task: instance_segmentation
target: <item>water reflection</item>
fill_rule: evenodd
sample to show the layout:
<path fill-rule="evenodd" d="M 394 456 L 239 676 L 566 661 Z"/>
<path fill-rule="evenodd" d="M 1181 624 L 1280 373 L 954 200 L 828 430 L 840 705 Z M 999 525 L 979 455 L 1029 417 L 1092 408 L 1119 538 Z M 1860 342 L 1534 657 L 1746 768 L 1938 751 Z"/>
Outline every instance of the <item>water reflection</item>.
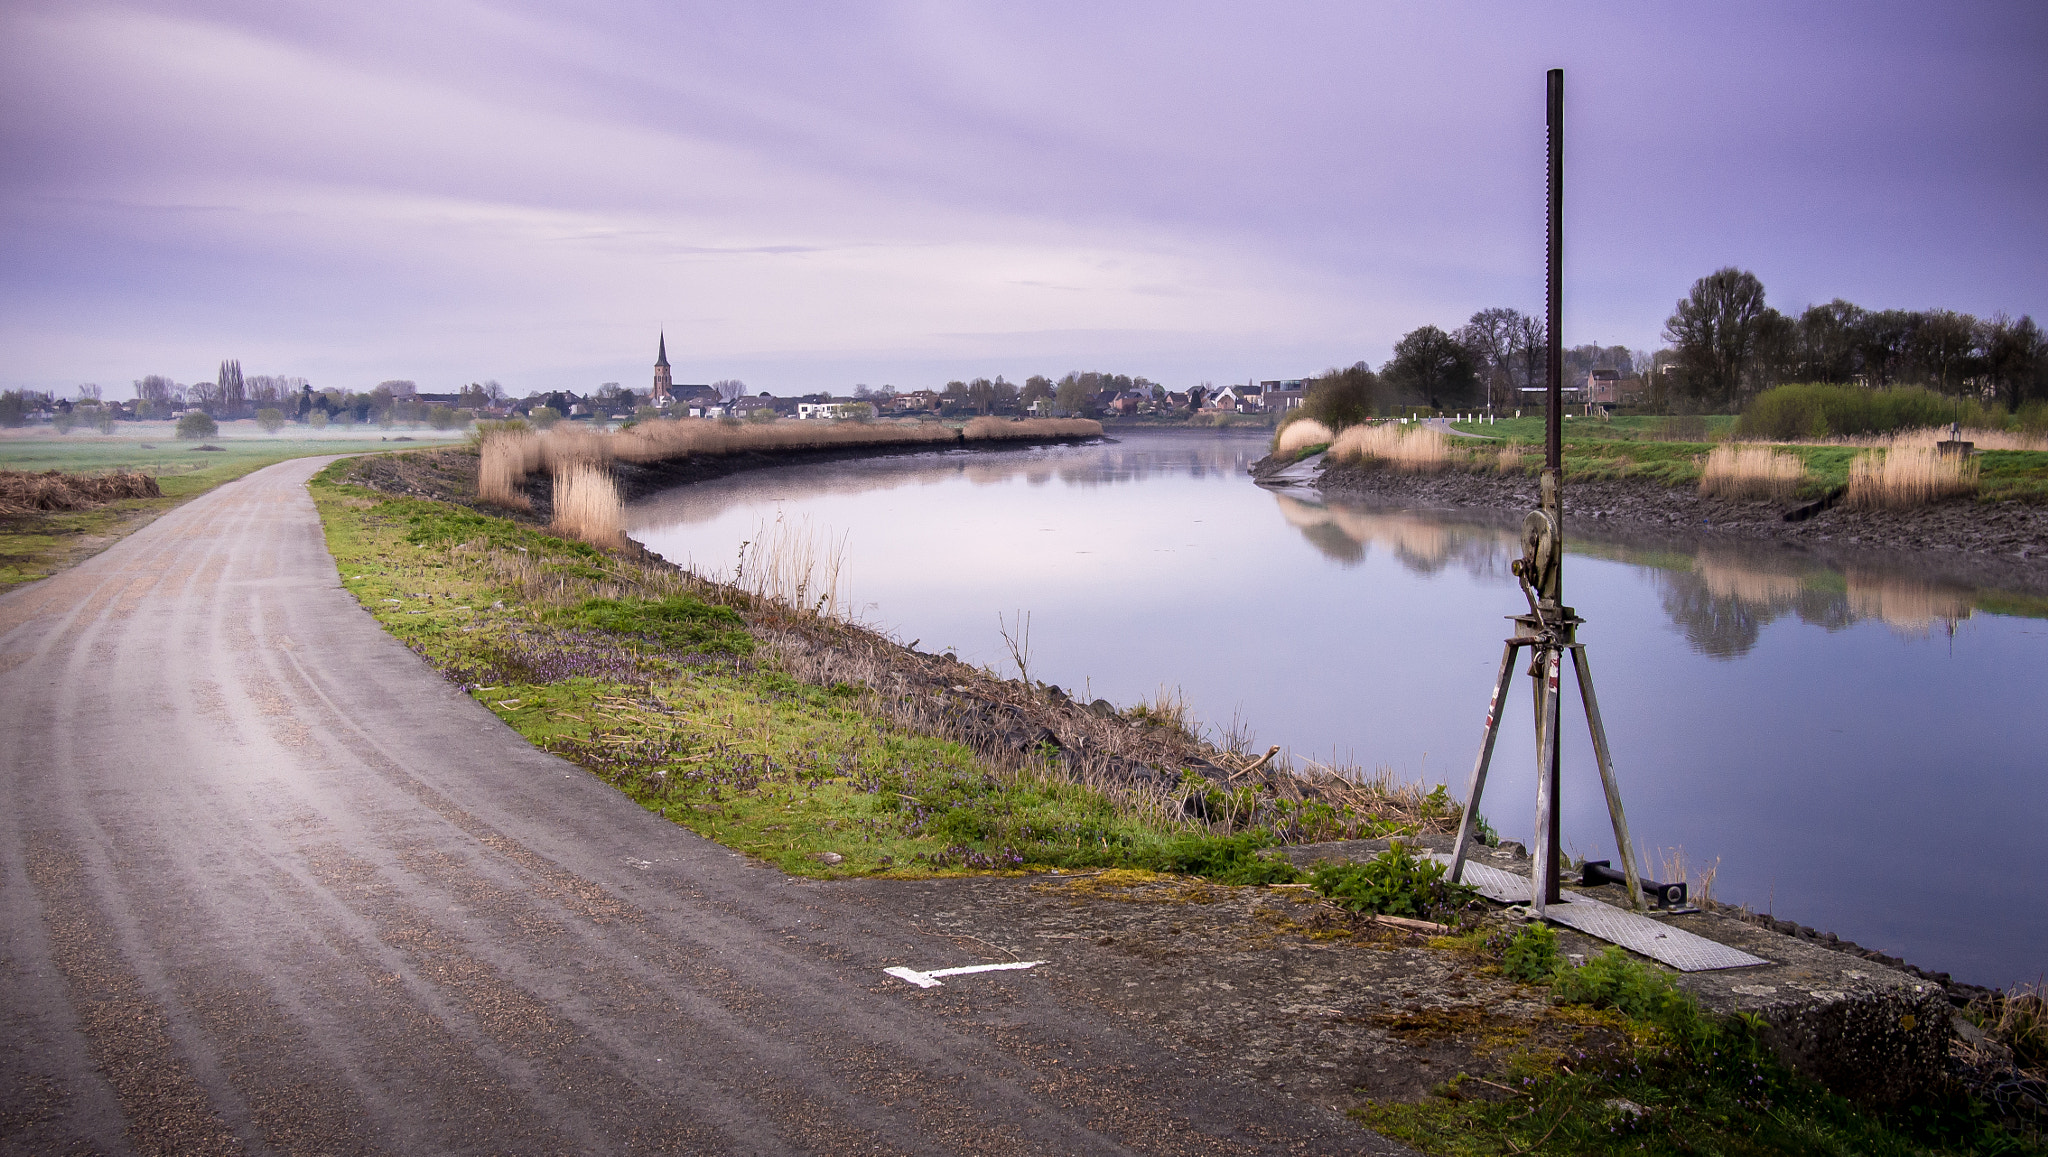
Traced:
<path fill-rule="evenodd" d="M 1866 621 L 1879 621 L 1899 633 L 1924 637 L 1938 628 L 1949 633 L 1975 613 L 1975 590 L 1917 575 L 1853 566 L 1837 569 L 1779 550 L 1708 546 L 1688 550 L 1594 541 L 1573 541 L 1571 554 L 1609 559 L 1650 570 L 1659 586 L 1663 610 L 1696 652 L 1727 660 L 1748 654 L 1757 644 L 1766 625 L 1789 616 L 1832 632 Z M 1375 547 L 1388 553 L 1410 572 L 1428 577 L 1454 566 L 1474 576 L 1491 578 L 1507 574 L 1509 561 L 1519 549 L 1516 534 L 1502 526 L 1447 521 L 1445 513 L 1374 509 L 1274 493 L 1281 517 L 1324 557 L 1347 567 L 1360 566 Z"/>

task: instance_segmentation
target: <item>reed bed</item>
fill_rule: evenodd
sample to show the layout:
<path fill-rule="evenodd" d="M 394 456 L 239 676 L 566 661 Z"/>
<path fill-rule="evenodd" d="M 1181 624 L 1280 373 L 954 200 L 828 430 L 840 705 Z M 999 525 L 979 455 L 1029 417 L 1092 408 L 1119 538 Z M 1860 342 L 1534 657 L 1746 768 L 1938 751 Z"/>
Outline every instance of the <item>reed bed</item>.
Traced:
<path fill-rule="evenodd" d="M 526 476 L 538 469 L 542 461 L 541 436 L 528 431 L 493 431 L 480 439 L 478 496 L 483 502 L 518 510 L 531 510 L 531 503 L 520 488 Z"/>
<path fill-rule="evenodd" d="M 1496 472 L 1503 474 L 1520 473 L 1524 471 L 1525 456 L 1522 446 L 1511 444 L 1498 451 L 1495 462 Z"/>
<path fill-rule="evenodd" d="M 1740 500 L 1766 499 L 1780 501 L 1793 497 L 1805 476 L 1805 466 L 1797 456 L 1769 445 L 1750 443 L 1725 443 L 1713 448 L 1707 458 L 1699 486 L 1701 496 Z"/>
<path fill-rule="evenodd" d="M 980 416 L 960 427 L 908 420 L 858 422 L 786 421 L 739 423 L 708 419 L 661 419 L 611 433 L 560 423 L 545 431 L 495 430 L 480 437 L 479 498 L 519 507 L 519 489 L 527 475 L 543 470 L 552 476 L 577 465 L 600 465 L 616 461 L 644 464 L 692 456 L 869 446 L 929 446 L 1101 435 L 1101 424 L 1088 419 L 1007 419 Z"/>
<path fill-rule="evenodd" d="M 156 477 L 136 471 L 118 470 L 102 474 L 67 473 L 55 470 L 36 472 L 0 470 L 0 516 L 20 516 L 38 512 L 53 512 L 85 510 L 124 499 L 162 496 Z"/>
<path fill-rule="evenodd" d="M 2009 430 L 1964 427 L 1960 433 L 1959 440 L 1971 442 L 1976 450 L 2048 451 L 2048 437 Z M 1950 440 L 1951 432 L 1948 426 L 1901 431 L 1895 434 L 1831 439 L 1831 443 L 1887 449 L 1900 448 L 1934 448 L 1938 442 Z"/>
<path fill-rule="evenodd" d="M 1976 493 L 1980 468 L 1974 457 L 1941 454 L 1932 446 L 1904 446 L 1863 454 L 1852 463 L 1845 504 L 1861 509 L 1910 508 Z"/>
<path fill-rule="evenodd" d="M 1329 455 L 1340 461 L 1360 462 L 1370 460 L 1382 461 L 1398 469 L 1415 472 L 1430 472 L 1443 469 L 1451 462 L 1448 441 L 1442 432 L 1432 427 L 1387 422 L 1354 426 L 1342 432 L 1331 445 Z"/>
<path fill-rule="evenodd" d="M 623 503 L 615 483 L 606 467 L 592 462 L 577 462 L 554 473 L 553 520 L 551 528 L 556 533 L 597 545 L 608 546 L 620 543 L 624 536 Z"/>
<path fill-rule="evenodd" d="M 1290 423 L 1280 430 L 1276 439 L 1275 452 L 1282 454 L 1290 453 L 1306 447 L 1320 444 L 1326 445 L 1334 441 L 1337 436 L 1322 422 L 1312 419 L 1300 419 Z"/>

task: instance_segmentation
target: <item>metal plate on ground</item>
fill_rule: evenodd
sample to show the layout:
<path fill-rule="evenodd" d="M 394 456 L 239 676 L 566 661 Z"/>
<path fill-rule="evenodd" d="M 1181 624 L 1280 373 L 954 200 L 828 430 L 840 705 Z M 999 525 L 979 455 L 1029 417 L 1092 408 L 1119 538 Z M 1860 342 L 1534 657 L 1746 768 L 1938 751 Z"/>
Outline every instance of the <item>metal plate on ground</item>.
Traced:
<path fill-rule="evenodd" d="M 1766 965 L 1771 962 L 1638 913 L 1566 891 L 1561 902 L 1545 906 L 1547 919 L 1638 953 L 1685 972 L 1694 972 Z M 1533 893 L 1530 878 L 1469 861 L 1464 865 L 1463 880 L 1491 899 L 1512 904 L 1528 904 Z M 1448 865 L 1449 856 L 1438 854 L 1430 857 Z"/>

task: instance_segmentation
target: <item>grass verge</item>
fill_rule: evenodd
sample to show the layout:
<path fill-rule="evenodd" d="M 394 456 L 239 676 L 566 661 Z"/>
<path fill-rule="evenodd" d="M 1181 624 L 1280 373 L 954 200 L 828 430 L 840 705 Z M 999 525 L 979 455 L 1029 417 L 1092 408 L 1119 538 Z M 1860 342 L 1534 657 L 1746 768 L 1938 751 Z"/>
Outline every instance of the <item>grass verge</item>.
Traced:
<path fill-rule="evenodd" d="M 1243 883 L 1292 881 L 1294 869 L 1265 850 L 1281 841 L 1409 831 L 1400 791 L 1388 788 L 1386 813 L 1357 814 L 1351 803 L 1293 797 L 1215 782 L 1216 766 L 1194 757 L 1134 779 L 1111 783 L 1081 770 L 1052 731 L 1020 743 L 969 744 L 947 733 L 963 711 L 1001 718 L 1000 706 L 973 708 L 958 664 L 936 694 L 929 728 L 901 708 L 917 696 L 879 690 L 880 676 L 826 677 L 811 647 L 784 628 L 801 613 L 643 558 L 552 535 L 530 524 L 439 501 L 393 496 L 346 482 L 358 463 L 343 461 L 310 485 L 344 584 L 387 629 L 537 746 L 577 763 L 670 820 L 795 873 L 828 876 L 1065 868 L 1144 868 Z M 1133 717 L 1108 719 L 1069 704 L 1072 716 L 1121 733 L 1171 730 Z M 1438 794 L 1408 800 L 1422 823 L 1449 824 L 1455 813 Z M 1054 689 L 1019 691 L 1064 703 Z"/>
<path fill-rule="evenodd" d="M 39 579 L 82 561 L 177 505 L 265 466 L 291 458 L 391 448 L 375 439 L 351 440 L 216 439 L 203 451 L 195 443 L 174 441 L 167 429 L 161 442 L 125 437 L 0 437 L 0 469 L 94 473 L 118 470 L 142 471 L 158 479 L 161 497 L 124 499 L 88 510 L 0 516 L 0 591 Z"/>

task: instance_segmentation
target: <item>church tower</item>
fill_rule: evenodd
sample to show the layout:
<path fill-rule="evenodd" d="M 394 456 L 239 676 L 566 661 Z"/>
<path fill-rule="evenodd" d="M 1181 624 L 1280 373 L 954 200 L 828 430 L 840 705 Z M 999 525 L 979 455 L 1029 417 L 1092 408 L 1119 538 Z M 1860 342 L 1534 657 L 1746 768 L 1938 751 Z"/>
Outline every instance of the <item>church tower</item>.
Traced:
<path fill-rule="evenodd" d="M 671 367 L 666 356 L 665 332 L 661 335 L 657 360 L 655 364 L 651 399 L 657 406 L 670 399 L 672 383 Z"/>

